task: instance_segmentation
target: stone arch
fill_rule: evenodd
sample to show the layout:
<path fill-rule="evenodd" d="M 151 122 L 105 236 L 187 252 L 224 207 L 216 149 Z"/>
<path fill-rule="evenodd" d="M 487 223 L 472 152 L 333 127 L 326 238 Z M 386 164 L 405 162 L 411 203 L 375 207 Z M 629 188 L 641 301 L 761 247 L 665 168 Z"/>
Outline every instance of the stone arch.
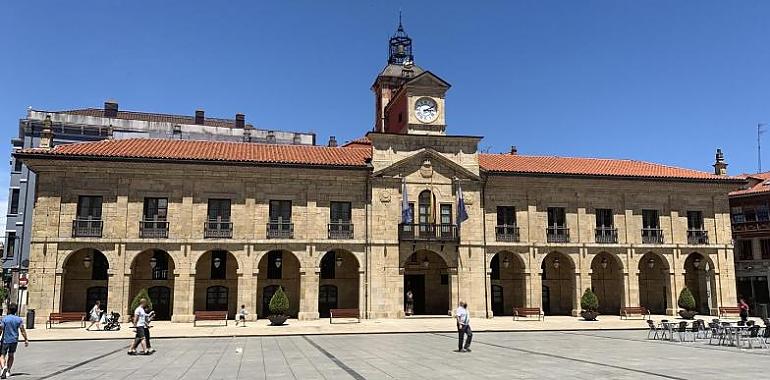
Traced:
<path fill-rule="evenodd" d="M 640 306 L 647 308 L 653 314 L 665 314 L 667 309 L 673 307 L 668 304 L 671 297 L 670 270 L 669 263 L 665 256 L 653 251 L 650 251 L 643 254 L 638 263 L 638 267 L 639 273 L 638 277 Z"/>
<path fill-rule="evenodd" d="M 241 261 L 243 260 L 242 255 L 237 254 L 229 249 L 217 245 L 215 246 L 208 246 L 206 250 L 193 251 L 193 252 L 190 256 L 189 262 L 191 273 L 195 273 L 197 271 L 199 262 L 203 257 L 203 256 L 215 251 L 225 251 L 231 254 L 236 268 L 239 273 L 245 268 L 247 268 L 246 263 Z M 177 255 L 173 252 L 167 251 L 174 259 L 178 263 L 182 263 L 182 258 Z"/>
<path fill-rule="evenodd" d="M 404 309 L 406 315 L 446 315 L 450 312 L 451 283 L 448 264 L 444 257 L 436 251 L 422 249 L 416 251 L 409 255 L 402 265 L 404 276 Z"/>
<path fill-rule="evenodd" d="M 175 278 L 176 263 L 173 256 L 168 252 L 162 249 L 157 249 L 153 248 L 142 251 L 135 255 L 130 265 L 129 301 L 132 301 L 137 294 L 143 289 L 147 290 L 150 294 L 150 288 L 155 288 L 149 296 L 156 314 L 155 320 L 170 320 L 173 309 L 173 293 Z M 168 294 L 161 288 L 166 288 L 170 289 L 170 294 Z M 129 310 L 130 314 L 134 311 Z"/>
<path fill-rule="evenodd" d="M 494 316 L 512 315 L 514 307 L 523 307 L 526 305 L 525 272 L 525 262 L 518 254 L 507 251 L 501 251 L 491 256 L 489 264 L 489 272 L 491 301 L 490 305 Z"/>
<path fill-rule="evenodd" d="M 238 276 L 239 264 L 236 255 L 229 251 L 225 250 L 214 249 L 206 251 L 198 257 L 195 263 L 195 279 L 194 290 L 195 288 L 193 311 L 227 311 L 229 317 L 234 317 L 237 311 L 238 293 Z M 212 299 L 208 288 L 218 286 L 227 288 L 227 300 L 225 302 L 220 299 Z"/>
<path fill-rule="evenodd" d="M 717 294 L 718 290 L 716 286 L 715 275 L 715 267 L 713 261 L 706 255 L 696 252 L 690 252 L 684 262 L 684 276 L 685 286 L 690 289 L 695 299 L 696 309 L 701 314 L 709 315 L 713 309 L 717 309 Z"/>
<path fill-rule="evenodd" d="M 556 251 L 552 251 L 545 256 L 541 262 L 542 292 L 542 304 L 544 313 L 548 315 L 571 315 L 573 310 L 576 309 L 575 300 L 576 277 L 575 272 L 575 265 L 572 259 L 566 254 Z"/>
<path fill-rule="evenodd" d="M 301 287 L 300 274 L 301 262 L 298 256 L 291 251 L 283 249 L 278 249 L 266 252 L 260 256 L 257 266 L 258 270 L 258 287 L 256 296 L 257 312 L 259 317 L 266 317 L 270 314 L 269 307 L 269 301 L 276 289 L 280 286 L 289 299 L 289 308 L 288 315 L 296 317 L 299 311 L 300 298 L 302 293 L 300 287 Z"/>
<path fill-rule="evenodd" d="M 70 252 L 62 262 L 63 272 L 60 308 L 62 312 L 88 312 L 93 306 L 94 299 L 88 289 L 109 289 L 109 275 L 110 263 L 108 258 L 102 251 L 92 248 L 82 248 Z M 108 296 L 107 292 L 100 291 L 99 298 L 102 310 L 107 310 L 107 304 Z"/>
<path fill-rule="evenodd" d="M 319 314 L 321 318 L 329 317 L 329 313 L 330 309 L 338 308 L 353 309 L 360 309 L 359 304 L 360 268 L 360 264 L 356 255 L 349 251 L 344 249 L 331 249 L 319 257 L 319 283 L 318 306 Z"/>
<path fill-rule="evenodd" d="M 599 301 L 599 307 L 598 311 L 602 314 L 620 314 L 620 309 L 623 303 L 624 293 L 624 284 L 623 263 L 616 255 L 606 252 L 601 252 L 595 255 L 591 263 L 591 286 Z"/>

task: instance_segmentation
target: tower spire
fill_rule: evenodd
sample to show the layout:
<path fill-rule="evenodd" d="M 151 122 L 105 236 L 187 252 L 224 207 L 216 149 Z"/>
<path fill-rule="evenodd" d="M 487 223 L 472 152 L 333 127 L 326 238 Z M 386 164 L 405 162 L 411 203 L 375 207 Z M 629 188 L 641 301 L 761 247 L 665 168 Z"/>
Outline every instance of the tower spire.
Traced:
<path fill-rule="evenodd" d="M 402 22 L 402 12 L 399 10 L 399 24 L 396 33 L 389 39 L 389 56 L 388 63 L 390 64 L 407 65 L 413 63 L 414 58 L 412 52 L 412 41 L 405 31 Z"/>

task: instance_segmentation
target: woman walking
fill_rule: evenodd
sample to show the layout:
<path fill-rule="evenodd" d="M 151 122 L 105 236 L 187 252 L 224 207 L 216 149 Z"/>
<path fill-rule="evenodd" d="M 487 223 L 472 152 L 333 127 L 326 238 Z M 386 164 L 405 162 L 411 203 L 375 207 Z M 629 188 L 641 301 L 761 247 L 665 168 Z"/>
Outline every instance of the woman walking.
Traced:
<path fill-rule="evenodd" d="M 747 322 L 749 313 L 749 306 L 745 301 L 745 300 L 742 296 L 739 300 L 740 316 L 741 320 L 744 324 Z"/>
<path fill-rule="evenodd" d="M 96 324 L 96 330 L 101 330 L 100 320 L 103 311 L 101 309 L 99 300 L 96 300 L 94 305 L 89 314 L 89 319 L 91 323 L 85 330 L 90 331 L 91 327 Z"/>

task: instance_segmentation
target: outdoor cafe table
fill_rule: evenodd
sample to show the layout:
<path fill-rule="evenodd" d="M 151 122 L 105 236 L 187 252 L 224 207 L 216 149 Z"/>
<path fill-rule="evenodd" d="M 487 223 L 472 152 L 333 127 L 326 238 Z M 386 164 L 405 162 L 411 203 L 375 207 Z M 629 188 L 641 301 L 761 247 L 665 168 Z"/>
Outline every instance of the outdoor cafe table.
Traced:
<path fill-rule="evenodd" d="M 731 345 L 734 344 L 738 349 L 742 349 L 741 340 L 742 335 L 743 337 L 743 332 L 751 328 L 753 326 L 748 326 L 742 325 L 744 326 L 729 324 L 731 325 L 723 326 L 723 328 L 727 331 L 728 337 L 727 345 Z"/>

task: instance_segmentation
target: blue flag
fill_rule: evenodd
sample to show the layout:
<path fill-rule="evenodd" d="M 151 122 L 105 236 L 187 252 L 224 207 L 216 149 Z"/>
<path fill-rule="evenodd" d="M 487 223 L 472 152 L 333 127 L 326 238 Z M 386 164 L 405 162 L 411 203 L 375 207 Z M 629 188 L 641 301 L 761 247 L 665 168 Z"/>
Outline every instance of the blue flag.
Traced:
<path fill-rule="evenodd" d="M 402 218 L 402 224 L 413 224 L 413 219 L 412 210 L 409 203 L 406 184 L 406 180 L 405 177 L 402 181 L 402 208 L 401 212 Z"/>
<path fill-rule="evenodd" d="M 462 222 L 468 219 L 468 216 L 465 204 L 462 190 L 460 185 L 458 182 L 457 195 L 457 215 L 456 219 L 458 228 Z"/>

